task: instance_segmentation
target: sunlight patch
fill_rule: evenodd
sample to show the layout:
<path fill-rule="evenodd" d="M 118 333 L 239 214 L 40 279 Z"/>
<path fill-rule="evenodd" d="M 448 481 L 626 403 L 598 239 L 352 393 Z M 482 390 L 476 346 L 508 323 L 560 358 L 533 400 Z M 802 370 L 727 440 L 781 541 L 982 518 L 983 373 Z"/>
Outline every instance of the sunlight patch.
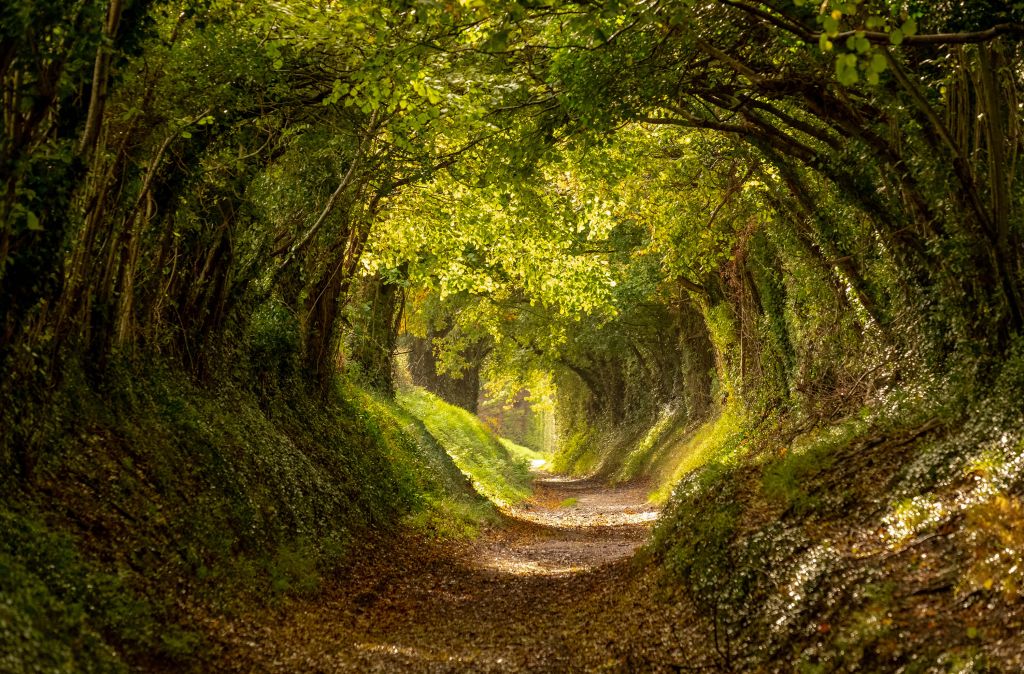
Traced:
<path fill-rule="evenodd" d="M 416 648 L 396 644 L 382 643 L 362 642 L 355 644 L 356 649 L 360 651 L 393 655 L 398 655 L 423 661 L 436 662 L 470 662 L 467 658 L 459 656 L 439 653 L 434 653 Z"/>

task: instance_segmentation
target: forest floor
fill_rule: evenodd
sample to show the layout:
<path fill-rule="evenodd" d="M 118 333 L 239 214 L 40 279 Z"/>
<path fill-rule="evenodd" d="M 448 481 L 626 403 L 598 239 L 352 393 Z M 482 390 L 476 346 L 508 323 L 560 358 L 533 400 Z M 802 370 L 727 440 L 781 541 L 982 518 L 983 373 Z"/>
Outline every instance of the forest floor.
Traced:
<path fill-rule="evenodd" d="M 369 549 L 347 574 L 315 597 L 299 599 L 242 620 L 210 620 L 209 630 L 220 651 L 215 666 L 220 671 L 320 672 L 353 671 L 467 672 L 678 671 L 684 660 L 683 643 L 699 638 L 697 633 L 679 634 L 676 627 L 687 625 L 685 603 L 663 601 L 651 580 L 631 565 L 630 558 L 646 539 L 657 511 L 647 503 L 648 484 L 613 487 L 597 482 L 540 474 L 532 500 L 505 514 L 504 524 L 461 546 L 411 538 Z"/>

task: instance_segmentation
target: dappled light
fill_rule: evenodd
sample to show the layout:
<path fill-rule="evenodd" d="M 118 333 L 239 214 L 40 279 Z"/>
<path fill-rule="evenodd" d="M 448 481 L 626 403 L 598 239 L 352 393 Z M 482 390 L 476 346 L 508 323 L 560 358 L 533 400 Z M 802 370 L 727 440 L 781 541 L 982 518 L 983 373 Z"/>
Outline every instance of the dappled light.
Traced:
<path fill-rule="evenodd" d="M 0 674 L 162 672 L 958 672 L 1024 672 L 1024 3 L 993 0 L 530 0 L 4 0 L 0 28 Z"/>
<path fill-rule="evenodd" d="M 495 571 L 517 575 L 558 575 L 580 573 L 628 557 L 641 545 L 650 526 L 660 511 L 647 503 L 644 486 L 612 487 L 592 480 L 540 474 L 534 482 L 534 496 L 529 501 L 504 511 L 515 534 L 510 541 L 499 540 L 481 547 L 479 557 L 481 567 Z"/>
<path fill-rule="evenodd" d="M 536 492 L 533 500 L 522 505 L 507 509 L 506 513 L 515 519 L 557 529 L 582 529 L 638 525 L 654 522 L 660 510 L 647 502 L 648 489 L 644 484 L 621 488 L 611 487 L 589 479 L 544 476 L 534 482 Z M 566 497 L 562 502 L 557 502 L 557 497 Z"/>
<path fill-rule="evenodd" d="M 446 654 L 442 652 L 433 652 L 429 650 L 404 646 L 398 644 L 386 643 L 359 642 L 355 644 L 355 650 L 376 654 L 395 656 L 403 656 L 404 662 L 415 663 L 419 662 L 420 666 L 425 666 L 427 662 L 465 663 L 468 659 Z"/>

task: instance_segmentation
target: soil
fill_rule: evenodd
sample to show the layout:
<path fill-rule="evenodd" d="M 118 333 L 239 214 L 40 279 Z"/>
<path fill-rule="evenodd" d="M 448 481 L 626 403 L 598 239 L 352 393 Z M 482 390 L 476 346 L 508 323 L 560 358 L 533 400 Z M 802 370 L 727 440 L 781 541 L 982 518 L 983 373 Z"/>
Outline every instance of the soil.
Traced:
<path fill-rule="evenodd" d="M 528 504 L 506 513 L 505 524 L 467 545 L 455 546 L 411 538 L 370 551 L 342 580 L 316 598 L 295 600 L 272 611 L 240 621 L 212 621 L 210 628 L 220 645 L 216 670 L 244 672 L 485 672 L 678 671 L 687 669 L 682 644 L 696 638 L 676 631 L 689 623 L 685 603 L 665 600 L 630 559 L 646 539 L 657 511 L 646 502 L 647 485 L 612 487 L 598 482 L 540 475 L 535 483 L 535 495 Z"/>

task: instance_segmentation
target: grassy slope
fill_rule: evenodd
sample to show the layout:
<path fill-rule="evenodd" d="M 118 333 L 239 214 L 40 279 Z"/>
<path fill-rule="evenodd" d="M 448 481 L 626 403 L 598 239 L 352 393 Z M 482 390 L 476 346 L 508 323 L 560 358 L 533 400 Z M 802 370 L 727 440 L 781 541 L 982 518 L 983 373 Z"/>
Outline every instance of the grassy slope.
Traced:
<path fill-rule="evenodd" d="M 745 419 L 742 406 L 731 404 L 715 411 L 705 422 L 696 425 L 690 424 L 682 410 L 666 409 L 650 427 L 623 427 L 609 430 L 599 426 L 581 430 L 562 445 L 552 462 L 556 470 L 573 474 L 595 474 L 616 484 L 639 480 L 649 481 L 653 487 L 650 497 L 653 502 L 663 503 L 668 499 L 674 486 L 685 476 L 715 457 L 720 458 L 736 449 L 744 436 Z"/>
<path fill-rule="evenodd" d="M 442 442 L 429 431 L 423 422 L 395 401 L 363 393 L 367 409 L 390 422 L 383 426 L 387 429 L 381 444 L 395 465 L 411 467 L 417 475 L 418 483 L 414 489 L 420 503 L 407 516 L 406 521 L 415 528 L 441 538 L 465 538 L 475 536 L 482 525 L 493 525 L 499 523 L 499 514 L 495 505 L 475 489 L 473 483 L 458 467 Z"/>
<path fill-rule="evenodd" d="M 430 433 L 440 442 L 459 467 L 472 481 L 477 490 L 499 505 L 514 504 L 530 496 L 529 460 L 540 456 L 525 448 L 512 451 L 474 415 L 465 410 L 447 403 L 423 389 L 409 388 L 398 395 L 399 403 L 422 422 Z"/>
<path fill-rule="evenodd" d="M 657 528 L 652 552 L 668 583 L 685 587 L 705 618 L 708 641 L 727 633 L 730 641 L 718 647 L 713 666 L 742 671 L 1018 671 L 1024 664 L 1024 594 L 1024 427 L 1024 358 L 1010 359 L 994 389 L 963 394 L 964 384 L 939 382 L 928 389 L 906 389 L 838 421 L 816 425 L 774 416 L 754 428 L 739 417 L 730 422 L 721 415 L 687 437 L 693 451 L 681 455 L 684 473 Z"/>
<path fill-rule="evenodd" d="M 119 671 L 127 664 L 170 667 L 177 671 L 197 667 L 204 645 L 200 634 L 189 627 L 193 615 L 228 611 L 293 593 L 315 593 L 323 578 L 339 569 L 370 535 L 381 536 L 404 520 L 439 536 L 465 535 L 493 516 L 493 508 L 479 497 L 422 425 L 394 404 L 349 388 L 328 404 L 296 394 L 257 395 L 228 381 L 203 389 L 172 373 L 124 374 L 97 392 L 72 372 L 40 418 L 16 421 L 33 436 L 31 477 L 26 481 L 4 477 L 0 484 L 0 672 Z"/>
<path fill-rule="evenodd" d="M 534 449 L 517 443 L 507 438 L 500 437 L 499 440 L 514 461 L 530 464 L 542 462 L 546 463 L 547 459 L 543 453 Z"/>
<path fill-rule="evenodd" d="M 650 430 L 644 423 L 637 423 L 614 426 L 602 423 L 592 425 L 579 423 L 570 429 L 571 433 L 565 437 L 561 438 L 550 462 L 553 471 L 578 476 L 594 476 L 616 481 L 615 476 L 631 451 L 641 443 Z M 640 473 L 631 477 L 644 477 Z"/>

